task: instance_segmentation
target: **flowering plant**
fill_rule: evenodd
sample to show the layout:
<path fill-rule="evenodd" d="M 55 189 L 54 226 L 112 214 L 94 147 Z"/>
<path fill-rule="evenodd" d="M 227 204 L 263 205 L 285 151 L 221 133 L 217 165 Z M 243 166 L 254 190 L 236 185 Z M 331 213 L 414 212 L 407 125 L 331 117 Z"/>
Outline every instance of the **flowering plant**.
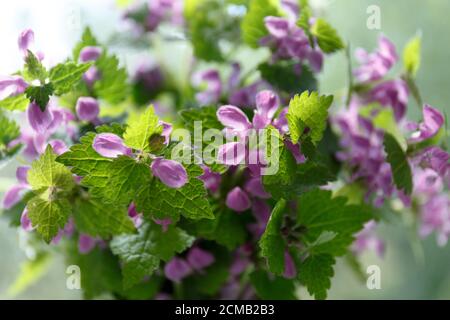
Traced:
<path fill-rule="evenodd" d="M 359 253 L 369 249 L 384 254 L 385 244 L 376 234 L 377 224 L 388 220 L 381 212 L 380 207 L 413 217 L 415 230 L 424 238 L 434 232 L 438 245 L 446 245 L 450 232 L 450 157 L 445 144 L 446 134 L 444 116 L 438 109 L 423 103 L 415 79 L 420 63 L 420 38 L 416 37 L 404 48 L 402 73 L 389 75 L 399 58 L 394 44 L 381 34 L 376 51 L 369 53 L 359 48 L 355 53 L 359 64 L 349 74 L 348 94 L 340 100 L 317 91 L 317 77 L 327 56 L 349 49 L 335 30 L 324 18 L 315 17 L 307 1 L 235 0 L 154 0 L 129 7 L 124 15 L 134 38 L 142 42 L 170 41 L 163 27 L 171 28 L 193 48 L 185 81 L 180 81 L 163 65 L 144 63 L 130 72 L 122 66 L 117 57 L 86 28 L 69 59 L 50 66 L 43 53 L 33 48 L 34 31 L 24 30 L 17 41 L 25 66 L 13 75 L 0 77 L 0 160 L 4 163 L 17 157 L 22 163 L 17 169 L 17 181 L 3 197 L 3 216 L 19 228 L 30 249 L 30 268 L 37 265 L 57 248 L 66 256 L 67 264 L 79 267 L 82 288 L 86 299 L 108 294 L 121 299 L 215 298 L 232 299 L 295 299 L 298 286 L 305 286 L 312 297 L 324 300 L 330 287 L 336 258 L 344 256 L 357 263 Z M 238 51 L 243 48 L 251 53 L 263 50 L 264 56 L 254 68 L 238 62 Z M 412 97 L 423 111 L 423 119 L 418 123 L 407 120 L 407 105 Z"/>

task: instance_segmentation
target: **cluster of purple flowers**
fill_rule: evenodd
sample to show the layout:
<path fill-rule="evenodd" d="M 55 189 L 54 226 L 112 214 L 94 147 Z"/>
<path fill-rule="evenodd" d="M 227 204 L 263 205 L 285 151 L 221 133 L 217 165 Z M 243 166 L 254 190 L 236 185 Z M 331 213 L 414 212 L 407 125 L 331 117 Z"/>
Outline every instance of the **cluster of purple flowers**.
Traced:
<path fill-rule="evenodd" d="M 297 1 L 288 0 L 280 1 L 288 16 L 282 17 L 269 16 L 264 19 L 265 26 L 270 34 L 260 40 L 261 45 L 271 48 L 273 53 L 272 58 L 273 62 L 280 60 L 295 60 L 300 63 L 307 61 L 314 72 L 318 72 L 322 69 L 323 61 L 323 53 L 317 45 L 313 48 L 308 37 L 302 28 L 297 25 L 300 12 L 300 8 Z M 309 22 L 311 25 L 314 21 L 313 17 Z M 301 69 L 301 64 L 299 64 L 299 72 Z"/>
<path fill-rule="evenodd" d="M 368 91 L 353 95 L 348 108 L 341 110 L 335 117 L 333 121 L 340 130 L 342 135 L 340 141 L 342 150 L 338 152 L 337 157 L 350 168 L 349 182 L 363 182 L 366 191 L 365 200 L 381 207 L 386 198 L 390 198 L 395 195 L 399 197 L 405 206 L 410 207 L 413 200 L 418 202 L 421 220 L 420 235 L 425 236 L 436 230 L 438 236 L 438 243 L 442 245 L 446 243 L 450 234 L 449 229 L 449 193 L 444 191 L 450 176 L 449 154 L 437 146 L 429 147 L 412 154 L 408 160 L 413 172 L 414 188 L 411 196 L 405 195 L 403 191 L 395 188 L 390 164 L 387 162 L 383 144 L 384 131 L 376 126 L 373 121 L 380 109 L 375 110 L 368 116 L 361 116 L 361 110 L 374 102 L 383 108 L 390 108 L 400 130 L 406 135 L 409 131 L 408 145 L 413 146 L 421 143 L 437 135 L 442 129 L 444 118 L 440 111 L 428 105 L 423 105 L 423 122 L 417 123 L 409 121 L 405 118 L 409 95 L 409 87 L 403 79 L 383 80 L 398 59 L 395 47 L 386 37 L 380 36 L 377 51 L 369 54 L 362 49 L 357 50 L 357 58 L 362 64 L 354 72 L 356 79 L 369 87 Z M 367 247 L 375 248 L 378 253 L 382 253 L 384 246 L 374 235 L 374 222 L 370 222 L 358 237 L 354 247 L 358 252 Z"/>

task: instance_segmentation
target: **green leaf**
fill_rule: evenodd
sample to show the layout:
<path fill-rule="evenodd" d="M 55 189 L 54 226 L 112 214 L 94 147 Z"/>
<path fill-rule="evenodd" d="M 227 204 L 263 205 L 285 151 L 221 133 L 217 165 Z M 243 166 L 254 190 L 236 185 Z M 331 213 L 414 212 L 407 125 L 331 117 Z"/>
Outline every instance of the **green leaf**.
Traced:
<path fill-rule="evenodd" d="M 342 40 L 335 29 L 327 22 L 323 18 L 318 18 L 315 22 L 311 29 L 311 34 L 317 38 L 317 42 L 319 46 L 324 53 L 332 53 L 342 49 L 345 47 Z"/>
<path fill-rule="evenodd" d="M 403 53 L 403 63 L 404 67 L 407 72 L 411 77 L 415 77 L 420 66 L 421 60 L 421 36 L 416 36 L 410 40 L 405 47 Z"/>
<path fill-rule="evenodd" d="M 273 128 L 274 138 L 279 138 L 278 147 L 278 156 L 271 151 L 267 153 L 267 158 L 272 160 L 271 166 L 275 168 L 278 164 L 278 170 L 272 174 L 263 175 L 262 179 L 265 190 L 271 194 L 273 198 L 278 199 L 282 198 L 291 199 L 295 198 L 302 193 L 327 183 L 335 179 L 334 175 L 324 163 L 319 159 L 312 158 L 301 164 L 297 164 L 295 159 L 290 150 L 284 144 L 277 130 Z M 307 140 L 302 145 L 302 151 L 306 156 L 307 152 Z M 267 150 L 271 145 L 269 142 Z M 315 153 L 315 148 L 313 148 Z"/>
<path fill-rule="evenodd" d="M 70 166 L 73 173 L 83 177 L 89 176 L 89 182 L 93 185 L 99 185 L 108 175 L 106 174 L 110 165 L 113 160 L 109 158 L 106 158 L 97 153 L 92 146 L 96 134 L 91 132 L 80 138 L 80 143 L 72 146 L 69 151 L 62 154 L 55 159 L 69 168 Z"/>
<path fill-rule="evenodd" d="M 206 268 L 200 273 L 195 274 L 183 280 L 183 284 L 185 288 L 189 288 L 189 293 L 192 291 L 208 296 L 213 296 L 217 294 L 226 283 L 228 280 L 230 275 L 229 271 L 230 261 L 230 253 L 225 249 L 216 249 L 214 254 L 215 258 L 215 262 Z M 189 294 L 189 299 L 195 299 L 198 297 L 191 297 Z"/>
<path fill-rule="evenodd" d="M 209 1 L 200 1 L 195 5 L 196 9 L 192 11 L 188 21 L 189 23 L 189 30 L 194 51 L 194 56 L 205 61 L 223 61 L 222 53 L 218 41 L 219 36 L 223 36 L 220 32 L 216 12 L 222 7 L 220 3 Z M 222 15 L 222 22 L 224 22 L 226 16 Z"/>
<path fill-rule="evenodd" d="M 72 210 L 71 206 L 65 195 L 73 189 L 74 183 L 72 175 L 69 170 L 63 165 L 55 161 L 56 157 L 50 144 L 39 159 L 34 161 L 28 173 L 28 181 L 36 195 L 28 202 L 27 207 L 32 225 L 37 227 L 37 231 L 41 234 L 44 240 L 48 243 L 56 236 L 59 230 L 64 227 Z"/>
<path fill-rule="evenodd" d="M 16 110 L 21 111 L 25 111 L 29 105 L 30 101 L 26 96 L 25 94 L 19 94 L 19 95 L 8 97 L 0 101 L 0 108 L 3 108 L 10 111 L 14 111 Z"/>
<path fill-rule="evenodd" d="M 26 88 L 25 93 L 27 97 L 29 100 L 38 104 L 41 110 L 44 111 L 49 101 L 50 97 L 54 92 L 54 89 L 52 83 L 48 83 L 38 86 L 30 86 Z"/>
<path fill-rule="evenodd" d="M 310 26 L 310 22 L 312 14 L 310 9 L 309 6 L 304 6 L 306 7 L 301 7 L 301 11 L 300 16 L 297 22 L 297 26 L 303 29 L 303 30 L 307 36 L 310 43 L 310 46 L 314 48 L 315 45 L 313 36 L 311 32 Z"/>
<path fill-rule="evenodd" d="M 65 252 L 67 256 L 66 261 L 67 266 L 74 265 L 80 267 L 81 281 L 81 286 L 83 290 L 84 297 L 87 299 L 92 299 L 101 295 L 102 294 L 119 294 L 122 290 L 122 280 L 121 271 L 118 259 L 108 250 L 96 248 L 86 254 L 80 253 L 77 246 L 75 240 L 70 247 Z"/>
<path fill-rule="evenodd" d="M 215 210 L 215 219 L 189 220 L 184 220 L 182 225 L 189 233 L 201 238 L 213 241 L 224 246 L 230 250 L 232 250 L 241 245 L 244 244 L 247 238 L 247 230 L 245 226 L 247 222 L 243 216 L 237 214 L 226 208 Z"/>
<path fill-rule="evenodd" d="M 178 220 L 180 215 L 182 215 L 187 218 L 196 220 L 201 219 L 213 219 L 214 217 L 203 182 L 197 178 L 204 171 L 196 165 L 191 165 L 186 168 L 189 178 L 187 183 L 182 187 L 177 189 L 169 187 L 162 183 L 159 179 L 155 178 L 148 185 L 144 185 L 136 195 L 135 202 L 138 212 L 143 212 L 145 216 L 152 217 L 160 219 L 169 217 L 174 220 Z"/>
<path fill-rule="evenodd" d="M 73 62 L 69 61 L 70 62 L 61 63 L 52 68 L 50 71 L 49 77 L 54 89 L 55 95 L 61 95 L 69 92 L 74 85 L 79 82 L 84 73 L 88 70 L 91 65 L 90 63 L 81 64 L 77 64 Z"/>
<path fill-rule="evenodd" d="M 258 270 L 253 272 L 250 276 L 250 281 L 254 288 L 258 297 L 264 300 L 296 300 L 295 291 L 295 286 L 293 281 L 280 277 L 276 276 L 272 276 L 262 270 Z"/>
<path fill-rule="evenodd" d="M 302 92 L 306 90 L 317 90 L 317 82 L 311 70 L 305 65 L 301 65 L 301 71 L 297 73 L 295 67 L 299 62 L 294 62 L 278 61 L 278 62 L 269 64 L 267 62 L 259 65 L 258 68 L 263 79 L 264 79 L 276 88 L 291 94 L 298 92 Z"/>
<path fill-rule="evenodd" d="M 83 48 L 87 46 L 97 46 L 98 44 L 97 40 L 96 39 L 93 35 L 90 28 L 86 27 L 83 32 L 81 39 L 76 45 L 73 50 L 73 59 L 74 61 L 78 61 L 80 53 Z"/>
<path fill-rule="evenodd" d="M 387 155 L 387 160 L 391 166 L 394 182 L 397 188 L 404 191 L 407 194 L 411 194 L 413 187 L 412 172 L 405 153 L 395 138 L 390 133 L 384 133 L 384 148 Z"/>
<path fill-rule="evenodd" d="M 327 124 L 328 110 L 331 105 L 333 100 L 333 96 L 319 96 L 317 92 L 312 92 L 310 95 L 308 91 L 304 91 L 301 95 L 297 95 L 292 98 L 290 102 L 288 112 L 286 116 L 287 117 L 291 138 L 293 143 L 297 143 L 300 139 L 304 140 L 306 137 L 310 137 L 313 144 L 316 145 L 321 140 Z"/>
<path fill-rule="evenodd" d="M 151 105 L 140 117 L 136 118 L 131 121 L 129 121 L 128 126 L 124 134 L 124 141 L 127 146 L 137 150 L 146 151 L 151 151 L 150 146 L 150 138 L 160 135 L 162 132 L 162 127 L 158 123 L 158 118 L 155 113 L 153 105 Z"/>
<path fill-rule="evenodd" d="M 277 16 L 278 12 L 277 8 L 272 4 L 272 1 L 268 0 L 251 0 L 249 5 L 247 14 L 244 17 L 241 24 L 241 32 L 242 38 L 245 43 L 251 47 L 256 49 L 260 47 L 259 43 L 261 39 L 268 34 L 267 30 L 264 23 L 264 18 L 268 16 Z"/>
<path fill-rule="evenodd" d="M 120 156 L 116 158 L 106 167 L 104 173 L 97 172 L 93 179 L 91 178 L 91 174 L 87 176 L 83 180 L 84 185 L 91 187 L 91 194 L 96 197 L 98 197 L 109 203 L 113 203 L 119 205 L 128 205 L 134 197 L 138 190 L 144 185 L 150 184 L 151 173 L 148 165 L 138 162 L 134 159 L 126 156 Z M 100 173 L 102 175 L 101 184 L 99 177 Z"/>
<path fill-rule="evenodd" d="M 201 123 L 203 131 L 210 129 L 216 129 L 220 130 L 223 129 L 223 125 L 218 121 L 216 113 L 217 113 L 217 107 L 213 106 L 206 106 L 199 108 L 193 108 L 181 110 L 179 113 L 184 122 L 187 129 L 193 132 L 194 130 L 194 124 L 196 121 Z"/>
<path fill-rule="evenodd" d="M 307 288 L 309 293 L 317 299 L 321 300 L 326 299 L 327 294 L 327 290 L 331 287 L 331 279 L 334 275 L 333 265 L 335 264 L 335 260 L 332 255 L 324 254 L 314 255 L 309 256 L 306 260 L 301 263 L 299 267 L 299 273 L 298 275 L 300 282 L 304 284 Z"/>
<path fill-rule="evenodd" d="M 40 191 L 43 189 L 50 189 L 50 192 L 69 191 L 74 187 L 74 183 L 72 175 L 69 169 L 64 166 L 63 164 L 56 162 L 56 155 L 53 151 L 52 147 L 49 145 L 39 159 L 33 162 L 28 173 L 28 182 L 31 186 L 33 190 Z"/>
<path fill-rule="evenodd" d="M 110 205 L 105 203 L 99 199 L 91 199 L 87 200 L 77 199 L 74 209 L 74 218 L 77 229 L 79 231 L 94 237 L 98 236 L 102 238 L 107 238 L 114 235 L 118 235 L 126 233 L 131 233 L 135 232 L 134 224 L 128 216 L 127 208 Z"/>
<path fill-rule="evenodd" d="M 51 197 L 46 196 L 46 192 L 41 195 L 36 196 L 29 201 L 27 205 L 28 213 L 30 219 L 33 226 L 36 226 L 37 231 L 47 243 L 50 243 L 57 234 L 60 229 L 64 228 L 67 222 L 72 210 L 71 206 L 68 200 L 64 198 L 60 199 L 54 199 Z"/>
<path fill-rule="evenodd" d="M 8 144 L 13 140 L 17 138 L 20 134 L 20 128 L 17 123 L 7 117 L 1 113 L 0 114 L 0 150 L 7 147 Z"/>
<path fill-rule="evenodd" d="M 25 79 L 29 82 L 33 81 L 34 80 L 39 80 L 43 85 L 48 76 L 48 74 L 45 68 L 41 63 L 39 59 L 29 50 L 28 49 L 25 59 L 25 65 L 23 75 Z"/>
<path fill-rule="evenodd" d="M 331 191 L 321 190 L 318 189 L 302 194 L 299 199 L 299 203 L 297 225 L 306 230 L 300 237 L 302 243 L 308 248 L 311 254 L 326 253 L 335 256 L 339 256 L 345 254 L 349 245 L 353 243 L 355 234 L 363 228 L 364 223 L 368 221 L 374 217 L 373 209 L 365 205 L 359 205 L 349 204 L 347 198 L 341 197 L 337 197 L 333 198 Z M 331 235 L 333 232 L 333 237 L 324 237 L 325 234 Z"/>
<path fill-rule="evenodd" d="M 267 259 L 268 267 L 271 272 L 277 275 L 283 274 L 285 268 L 284 259 L 285 250 L 286 246 L 286 242 L 281 233 L 282 224 L 286 206 L 286 202 L 284 199 L 280 199 L 275 206 L 272 212 L 265 231 L 259 242 L 262 256 Z"/>
<path fill-rule="evenodd" d="M 335 180 L 335 175 L 331 172 L 327 166 L 319 162 L 309 160 L 304 163 L 297 165 L 293 156 L 287 148 L 283 148 L 280 159 L 280 168 L 276 174 L 263 176 L 263 182 L 265 190 L 271 194 L 273 198 L 278 199 L 284 197 L 288 199 L 291 199 L 303 193 L 313 189 L 319 186 L 325 185 L 329 182 Z"/>
<path fill-rule="evenodd" d="M 190 236 L 184 231 L 172 225 L 171 224 L 165 232 L 162 227 L 153 222 L 145 222 L 138 230 L 138 235 L 124 235 L 115 237 L 111 243 L 111 248 L 114 254 L 119 256 L 124 265 L 122 271 L 124 278 L 124 288 L 128 288 L 140 282 L 144 276 L 149 275 L 159 267 L 160 260 L 167 261 L 171 259 L 176 253 L 180 253 L 192 245 L 194 238 Z"/>
<path fill-rule="evenodd" d="M 94 90 L 97 95 L 104 100 L 112 104 L 116 104 L 121 102 L 127 98 L 129 89 L 127 81 L 127 72 L 125 68 L 119 66 L 119 61 L 117 57 L 113 55 L 108 55 L 105 50 L 96 62 L 96 66 L 100 73 L 100 79 L 94 83 Z"/>

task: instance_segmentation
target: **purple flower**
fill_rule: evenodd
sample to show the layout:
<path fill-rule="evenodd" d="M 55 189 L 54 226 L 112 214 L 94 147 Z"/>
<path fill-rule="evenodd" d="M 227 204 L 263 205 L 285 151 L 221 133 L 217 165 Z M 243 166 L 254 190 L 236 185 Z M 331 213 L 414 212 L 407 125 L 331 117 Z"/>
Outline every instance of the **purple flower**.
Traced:
<path fill-rule="evenodd" d="M 419 232 L 422 237 L 428 236 L 431 232 L 436 231 L 437 235 L 437 241 L 438 245 L 443 246 L 447 243 L 450 232 L 450 198 L 445 194 L 440 194 L 432 197 L 422 206 L 421 211 L 422 224 L 420 228 Z"/>
<path fill-rule="evenodd" d="M 271 16 L 267 16 L 264 20 L 265 25 L 270 34 L 277 38 L 283 38 L 289 35 L 290 24 L 288 20 L 284 18 Z"/>
<path fill-rule="evenodd" d="M 289 279 L 294 279 L 296 276 L 296 269 L 295 264 L 291 256 L 288 251 L 285 251 L 284 258 L 285 269 L 283 275 L 284 278 Z"/>
<path fill-rule="evenodd" d="M 170 136 L 172 132 L 173 128 L 172 124 L 165 122 L 160 120 L 159 123 L 163 128 L 161 135 L 165 138 L 164 144 L 165 142 L 166 146 L 170 141 Z"/>
<path fill-rule="evenodd" d="M 8 190 L 5 193 L 2 206 L 6 209 L 10 209 L 19 202 L 22 198 L 24 191 L 30 189 L 27 179 L 27 174 L 30 167 L 26 166 L 19 166 L 16 171 L 16 176 L 19 183 L 13 186 Z"/>
<path fill-rule="evenodd" d="M 221 180 L 221 176 L 218 172 L 213 172 L 210 168 L 205 165 L 202 165 L 203 170 L 203 174 L 198 177 L 199 179 L 203 181 L 205 188 L 209 190 L 213 193 L 217 192 L 219 188 Z"/>
<path fill-rule="evenodd" d="M 88 87 L 92 87 L 95 82 L 100 79 L 100 73 L 96 67 L 95 66 L 91 66 L 83 75 L 83 79 L 87 85 Z"/>
<path fill-rule="evenodd" d="M 93 147 L 96 152 L 105 157 L 110 158 L 115 158 L 121 155 L 131 155 L 131 150 L 125 146 L 122 139 L 118 136 L 114 134 L 110 133 L 102 133 L 95 136 L 93 143 Z"/>
<path fill-rule="evenodd" d="M 155 223 L 161 226 L 163 231 L 164 232 L 166 232 L 167 231 L 170 224 L 172 224 L 172 220 L 170 218 L 167 218 L 163 219 L 153 219 Z"/>
<path fill-rule="evenodd" d="M 299 6 L 289 1 L 285 1 L 284 6 L 288 12 L 288 17 L 277 17 L 271 16 L 265 17 L 264 22 L 266 28 L 269 32 L 269 35 L 261 39 L 260 40 L 261 45 L 270 47 L 273 50 L 272 61 L 283 60 L 290 60 L 294 59 L 302 61 L 308 61 L 313 71 L 318 72 L 322 69 L 323 55 L 319 48 L 314 49 L 310 46 L 310 42 L 307 36 L 301 28 L 296 25 L 298 12 L 293 12 L 294 8 Z"/>
<path fill-rule="evenodd" d="M 143 221 L 142 214 L 137 212 L 136 208 L 134 203 L 131 203 L 128 208 L 128 215 L 133 221 L 135 228 L 139 228 L 142 225 Z"/>
<path fill-rule="evenodd" d="M 34 229 L 31 223 L 31 220 L 29 219 L 28 212 L 27 208 L 25 208 L 22 213 L 21 216 L 20 221 L 22 229 L 28 232 L 32 231 Z"/>
<path fill-rule="evenodd" d="M 19 202 L 22 198 L 23 194 L 25 190 L 29 189 L 30 188 L 26 185 L 22 184 L 18 184 L 13 186 L 9 189 L 6 192 L 3 199 L 3 203 L 2 205 L 4 209 L 9 209 L 11 208 Z"/>
<path fill-rule="evenodd" d="M 218 152 L 217 160 L 221 163 L 227 165 L 237 165 L 243 163 L 245 160 L 247 152 L 245 144 L 240 142 L 229 142 L 219 147 Z"/>
<path fill-rule="evenodd" d="M 34 41 L 34 32 L 30 29 L 26 29 L 20 33 L 18 40 L 18 44 L 19 48 L 23 53 L 25 56 L 27 52 L 27 51 L 31 45 Z"/>
<path fill-rule="evenodd" d="M 420 195 L 420 196 L 437 194 L 443 190 L 444 185 L 443 181 L 442 176 L 440 176 L 438 172 L 430 168 L 425 168 L 423 169 L 419 167 L 414 167 L 414 173 L 413 177 L 414 183 L 414 194 Z"/>
<path fill-rule="evenodd" d="M 188 263 L 184 260 L 180 258 L 176 257 L 175 257 L 165 265 L 164 269 L 164 273 L 166 277 L 172 281 L 179 283 L 181 280 L 191 274 L 192 270 Z"/>
<path fill-rule="evenodd" d="M 375 234 L 375 229 L 377 225 L 375 221 L 371 220 L 364 225 L 364 229 L 356 235 L 356 239 L 352 245 L 352 249 L 355 254 L 360 254 L 366 250 L 374 250 L 378 256 L 383 257 L 385 250 L 385 245 L 383 241 Z"/>
<path fill-rule="evenodd" d="M 65 143 L 62 140 L 58 139 L 53 139 L 55 140 L 50 140 L 48 144 L 52 146 L 53 151 L 58 155 L 60 155 L 68 151 L 69 150 Z M 44 150 L 45 152 L 45 149 Z"/>
<path fill-rule="evenodd" d="M 97 60 L 100 56 L 102 52 L 102 50 L 100 47 L 92 46 L 87 46 L 83 48 L 80 53 L 80 61 L 83 62 L 93 61 Z"/>
<path fill-rule="evenodd" d="M 432 146 L 426 148 L 422 150 L 412 159 L 415 165 L 418 166 L 427 167 L 432 169 L 438 173 L 441 177 L 445 177 L 448 172 L 450 172 L 450 166 L 449 162 L 450 158 L 450 154 L 436 146 Z"/>
<path fill-rule="evenodd" d="M 255 114 L 253 118 L 253 127 L 256 129 L 262 129 L 266 127 L 271 123 L 274 116 L 278 108 L 278 98 L 274 92 L 268 90 L 264 90 L 259 92 L 256 96 L 256 110 Z"/>
<path fill-rule="evenodd" d="M 18 76 L 0 76 L 0 99 L 4 99 L 11 96 L 15 96 L 24 93 L 26 88 L 28 87 L 28 85 L 22 77 Z"/>
<path fill-rule="evenodd" d="M 244 189 L 250 194 L 256 197 L 262 198 L 263 199 L 267 199 L 271 197 L 271 195 L 264 190 L 264 187 L 262 183 L 261 177 L 256 177 L 254 178 L 250 178 L 245 184 Z"/>
<path fill-rule="evenodd" d="M 30 168 L 29 166 L 19 166 L 16 170 L 16 177 L 19 182 L 20 183 L 24 184 L 28 184 L 27 175 Z"/>
<path fill-rule="evenodd" d="M 247 210 L 250 208 L 251 204 L 250 200 L 246 193 L 239 187 L 235 187 L 228 193 L 226 199 L 226 203 L 227 207 L 237 212 L 242 212 Z"/>
<path fill-rule="evenodd" d="M 353 72 L 358 81 L 362 82 L 366 82 L 379 80 L 385 76 L 396 62 L 398 58 L 397 55 L 394 44 L 385 37 L 380 35 L 378 43 L 378 49 L 373 53 L 369 54 L 363 49 L 358 49 L 356 53 L 356 57 L 362 65 Z"/>
<path fill-rule="evenodd" d="M 178 162 L 173 160 L 169 160 L 161 158 L 157 158 L 153 160 L 151 165 L 151 169 L 154 176 L 158 177 L 164 184 L 171 188 L 180 188 L 186 184 L 188 180 L 188 176 L 186 171 L 184 167 Z"/>
<path fill-rule="evenodd" d="M 78 247 L 80 253 L 82 254 L 86 254 L 93 250 L 95 247 L 97 243 L 97 240 L 94 238 L 88 235 L 84 234 L 80 234 L 79 236 Z"/>
<path fill-rule="evenodd" d="M 217 70 L 212 69 L 202 72 L 196 73 L 193 78 L 194 85 L 203 87 L 204 89 L 203 91 L 196 94 L 196 98 L 197 102 L 201 105 L 207 105 L 215 103 L 219 101 L 222 91 L 222 86 L 220 76 Z"/>
<path fill-rule="evenodd" d="M 213 255 L 210 253 L 197 247 L 195 247 L 189 250 L 186 258 L 188 262 L 193 269 L 198 271 L 203 269 L 209 266 L 214 263 L 215 259 Z"/>
<path fill-rule="evenodd" d="M 442 114 L 439 110 L 434 108 L 429 105 L 425 104 L 423 108 L 423 122 L 419 124 L 418 131 L 414 133 L 410 139 L 410 142 L 418 142 L 423 141 L 432 137 L 436 135 L 441 128 L 444 123 L 444 118 Z"/>
<path fill-rule="evenodd" d="M 92 121 L 96 120 L 99 113 L 99 105 L 97 100 L 91 97 L 79 97 L 76 104 L 76 111 L 77 115 L 80 120 L 92 122 Z"/>
<path fill-rule="evenodd" d="M 371 90 L 370 95 L 371 99 L 378 102 L 384 106 L 389 106 L 393 108 L 394 114 L 397 121 L 401 120 L 405 114 L 408 101 L 409 92 L 407 84 L 403 80 L 399 79 L 395 79 L 381 83 L 376 86 Z"/>
<path fill-rule="evenodd" d="M 45 133 L 49 128 L 53 120 L 53 116 L 49 108 L 45 108 L 44 112 L 40 108 L 36 103 L 33 102 L 28 105 L 27 113 L 28 121 L 33 130 L 39 133 Z"/>
<path fill-rule="evenodd" d="M 236 131 L 244 131 L 250 129 L 252 126 L 248 118 L 242 110 L 234 106 L 230 105 L 226 105 L 220 107 L 217 112 L 217 117 L 220 122 L 226 127 Z"/>

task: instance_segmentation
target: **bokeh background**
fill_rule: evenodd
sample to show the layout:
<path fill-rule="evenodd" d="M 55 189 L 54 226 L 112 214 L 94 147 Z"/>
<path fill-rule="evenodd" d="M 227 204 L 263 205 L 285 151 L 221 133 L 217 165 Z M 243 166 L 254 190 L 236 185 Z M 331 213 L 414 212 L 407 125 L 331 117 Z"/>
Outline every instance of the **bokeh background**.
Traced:
<path fill-rule="evenodd" d="M 424 101 L 450 114 L 448 103 L 450 99 L 450 21 L 447 16 L 450 11 L 450 0 L 311 0 L 312 4 L 336 27 L 343 38 L 351 44 L 351 48 L 362 47 L 372 50 L 375 46 L 380 32 L 385 34 L 397 45 L 400 52 L 407 41 L 419 31 L 422 35 L 422 64 L 417 81 Z M 442 248 L 438 247 L 433 236 L 423 240 L 418 239 L 411 230 L 407 218 L 400 215 L 393 218 L 391 224 L 382 224 L 378 231 L 386 241 L 387 250 L 385 256 L 381 258 L 370 252 L 361 257 L 363 271 L 370 265 L 379 265 L 381 272 L 381 290 L 369 290 L 343 260 L 338 262 L 329 298 L 334 299 L 450 299 L 450 244 Z M 17 49 L 17 35 L 25 28 L 32 28 L 36 35 L 36 47 L 43 51 L 49 61 L 60 61 L 69 55 L 73 44 L 77 41 L 84 25 L 90 25 L 101 41 L 110 41 L 115 33 L 122 29 L 121 14 L 116 0 L 16 0 L 0 2 L 0 74 L 7 74 L 15 71 L 22 65 L 21 56 Z M 25 291 L 15 296 L 9 289 L 20 270 L 21 263 L 27 258 L 19 233 L 0 219 L 0 299 L 81 299 L 81 292 L 67 290 L 64 260 L 58 255 L 50 261 L 48 272 Z M 347 67 L 344 54 L 340 53 L 326 60 L 324 71 L 320 76 L 320 89 L 323 93 L 340 95 L 347 81 Z M 14 174 L 17 163 L 11 163 L 0 169 L 0 198 L 7 187 L 14 183 Z M 378 5 L 381 10 L 381 30 L 368 30 L 366 26 L 368 5 Z M 418 119 L 420 115 L 419 109 L 411 101 L 408 112 L 412 119 Z M 134 58 L 133 53 L 121 54 L 121 59 L 132 66 Z M 173 55 L 175 66 L 182 60 Z M 188 50 L 181 45 L 179 51 Z"/>

